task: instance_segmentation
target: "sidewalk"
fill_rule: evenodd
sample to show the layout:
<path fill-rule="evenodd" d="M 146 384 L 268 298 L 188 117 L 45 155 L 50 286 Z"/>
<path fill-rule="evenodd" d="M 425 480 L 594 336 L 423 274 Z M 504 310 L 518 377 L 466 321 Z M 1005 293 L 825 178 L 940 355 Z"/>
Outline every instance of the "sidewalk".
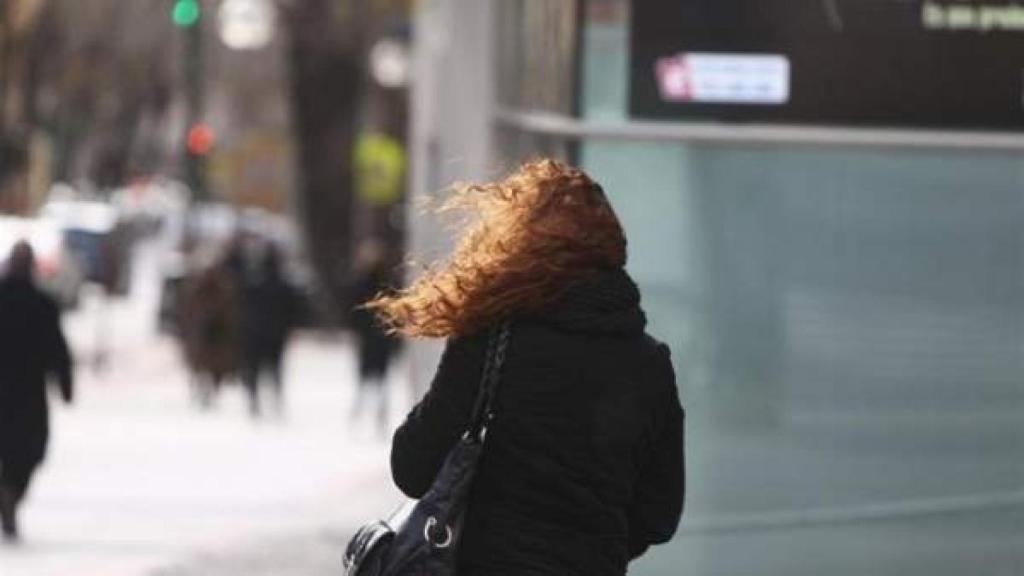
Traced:
<path fill-rule="evenodd" d="M 53 406 L 51 449 L 22 513 L 23 545 L 0 547 L 0 573 L 4 576 L 143 576 L 241 574 L 278 574 L 296 576 L 337 573 L 346 536 L 367 521 L 386 514 L 401 500 L 387 473 L 388 443 L 365 426 L 351 426 L 348 420 L 354 373 L 352 353 L 344 343 L 307 336 L 300 337 L 290 353 L 287 368 L 287 414 L 283 420 L 251 421 L 240 386 L 227 387 L 216 410 L 204 413 L 192 406 L 174 342 L 140 334 L 114 344 L 110 371 L 100 377 L 84 366 L 79 370 L 80 394 L 74 407 Z M 393 382 L 394 423 L 408 404 L 404 382 Z M 71 321 L 72 340 L 77 332 Z"/>
<path fill-rule="evenodd" d="M 316 576 L 338 576 L 341 572 L 341 558 L 347 539 L 347 534 L 326 530 L 321 532 L 302 533 L 291 536 L 256 542 L 238 549 L 205 553 L 180 564 L 154 571 L 151 576 L 282 576 L 287 575 Z"/>

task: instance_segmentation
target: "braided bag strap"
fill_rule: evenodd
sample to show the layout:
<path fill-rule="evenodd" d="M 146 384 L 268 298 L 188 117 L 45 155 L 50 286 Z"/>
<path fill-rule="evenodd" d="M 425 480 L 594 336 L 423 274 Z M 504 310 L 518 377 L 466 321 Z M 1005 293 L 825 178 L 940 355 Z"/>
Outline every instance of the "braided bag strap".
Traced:
<path fill-rule="evenodd" d="M 482 442 L 486 434 L 487 428 L 490 422 L 494 417 L 494 402 L 508 350 L 511 334 L 511 326 L 509 321 L 503 321 L 492 329 L 488 339 L 488 343 L 479 391 L 466 436 Z"/>

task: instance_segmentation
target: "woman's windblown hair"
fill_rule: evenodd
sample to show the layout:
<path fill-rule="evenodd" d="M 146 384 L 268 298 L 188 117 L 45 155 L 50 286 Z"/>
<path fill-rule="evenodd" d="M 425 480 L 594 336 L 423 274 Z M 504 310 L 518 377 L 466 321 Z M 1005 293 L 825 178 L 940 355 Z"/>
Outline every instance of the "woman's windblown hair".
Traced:
<path fill-rule="evenodd" d="M 466 217 L 462 234 L 451 257 L 431 267 L 405 290 L 381 295 L 366 304 L 394 332 L 413 337 L 449 337 L 469 334 L 500 318 L 516 313 L 536 311 L 560 296 L 568 287 L 599 270 L 623 267 L 626 260 L 626 241 L 618 220 L 599 185 L 580 170 L 552 160 L 541 160 L 525 164 L 502 181 L 458 187 L 440 210 L 444 212 L 456 212 Z"/>

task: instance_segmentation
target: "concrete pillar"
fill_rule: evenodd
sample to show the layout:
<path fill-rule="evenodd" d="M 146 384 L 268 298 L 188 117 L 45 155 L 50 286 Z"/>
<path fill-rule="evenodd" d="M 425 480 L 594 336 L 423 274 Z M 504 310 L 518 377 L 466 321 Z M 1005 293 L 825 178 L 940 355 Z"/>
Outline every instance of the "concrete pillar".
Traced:
<path fill-rule="evenodd" d="M 426 0 L 419 3 L 414 19 L 413 79 L 410 120 L 411 194 L 409 221 L 411 256 L 418 261 L 437 256 L 450 247 L 450 240 L 436 220 L 421 209 L 424 197 L 434 198 L 453 182 L 493 177 L 493 142 L 491 126 L 495 79 L 494 32 L 494 0 Z M 418 342 L 411 346 L 411 367 L 414 392 L 417 397 L 426 389 L 435 368 L 443 342 Z"/>

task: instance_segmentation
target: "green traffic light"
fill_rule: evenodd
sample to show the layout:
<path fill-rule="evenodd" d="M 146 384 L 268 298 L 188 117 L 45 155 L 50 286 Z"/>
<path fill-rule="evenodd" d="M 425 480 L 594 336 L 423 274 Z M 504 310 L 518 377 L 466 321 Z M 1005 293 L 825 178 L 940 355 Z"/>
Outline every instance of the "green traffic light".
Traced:
<path fill-rule="evenodd" d="M 201 9 L 198 0 L 177 0 L 173 8 L 171 16 L 174 23 L 180 27 L 191 27 L 197 23 L 201 14 Z"/>

